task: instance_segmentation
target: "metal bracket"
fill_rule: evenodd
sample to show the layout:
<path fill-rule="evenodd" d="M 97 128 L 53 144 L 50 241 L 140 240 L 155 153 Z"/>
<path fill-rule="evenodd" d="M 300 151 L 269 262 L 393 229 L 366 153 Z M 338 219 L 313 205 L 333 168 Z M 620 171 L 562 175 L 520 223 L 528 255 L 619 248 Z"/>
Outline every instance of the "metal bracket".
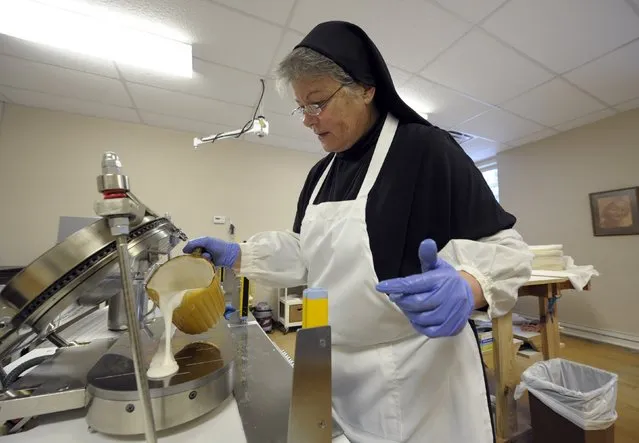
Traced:
<path fill-rule="evenodd" d="M 326 325 L 321 327 L 303 328 L 298 331 L 296 340 L 292 392 L 289 415 L 289 422 L 287 443 L 328 443 L 332 441 L 332 371 L 331 348 L 331 327 Z"/>

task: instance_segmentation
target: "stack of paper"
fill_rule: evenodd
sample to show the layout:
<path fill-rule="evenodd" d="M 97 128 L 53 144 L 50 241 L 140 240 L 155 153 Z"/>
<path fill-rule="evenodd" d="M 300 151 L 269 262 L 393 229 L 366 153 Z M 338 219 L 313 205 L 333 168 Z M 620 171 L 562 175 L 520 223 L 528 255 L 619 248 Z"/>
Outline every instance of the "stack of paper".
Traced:
<path fill-rule="evenodd" d="M 563 245 L 537 245 L 533 246 L 529 246 L 534 255 L 532 266 L 532 270 L 565 270 L 565 262 L 563 254 Z"/>

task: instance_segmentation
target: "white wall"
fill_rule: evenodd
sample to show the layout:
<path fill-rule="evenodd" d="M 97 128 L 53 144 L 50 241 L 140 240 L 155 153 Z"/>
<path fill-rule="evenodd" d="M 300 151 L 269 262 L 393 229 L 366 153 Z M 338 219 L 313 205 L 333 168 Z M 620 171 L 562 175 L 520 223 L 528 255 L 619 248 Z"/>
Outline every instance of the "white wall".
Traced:
<path fill-rule="evenodd" d="M 522 233 L 529 244 L 563 244 L 565 254 L 573 257 L 578 264 L 592 264 L 602 275 L 593 279 L 591 292 L 567 291 L 559 303 L 559 318 L 565 323 L 600 331 L 639 340 L 639 236 L 593 237 L 588 193 L 628 187 L 639 186 L 639 110 L 634 110 L 522 147 L 498 154 L 500 200 L 504 207 L 518 217 L 517 229 Z M 526 314 L 537 314 L 536 300 L 522 299 L 516 309 Z"/>
<path fill-rule="evenodd" d="M 5 103 L 1 101 L 0 102 L 0 132 L 1 130 L 2 122 L 4 113 Z"/>
<path fill-rule="evenodd" d="M 6 105 L 0 129 L 0 207 L 2 211 L 0 235 L 0 265 L 25 265 L 56 243 L 59 215 L 94 216 L 93 203 L 97 198 L 96 177 L 99 173 L 102 152 L 112 150 L 119 154 L 133 191 L 145 204 L 158 213 L 170 212 L 174 222 L 190 236 L 211 235 L 227 238 L 225 228 L 212 224 L 213 215 L 223 215 L 231 218 L 236 226 L 236 239 L 240 241 L 259 231 L 288 229 L 292 227 L 298 195 L 308 171 L 322 155 L 289 150 L 235 140 L 226 140 L 203 146 L 197 151 L 192 148 L 193 135 L 199 135 L 13 105 Z"/>

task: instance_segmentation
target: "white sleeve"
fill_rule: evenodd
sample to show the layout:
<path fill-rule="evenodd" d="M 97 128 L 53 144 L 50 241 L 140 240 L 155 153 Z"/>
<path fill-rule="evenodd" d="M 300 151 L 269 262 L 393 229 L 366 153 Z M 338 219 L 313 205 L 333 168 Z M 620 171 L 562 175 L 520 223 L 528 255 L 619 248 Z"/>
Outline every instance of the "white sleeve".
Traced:
<path fill-rule="evenodd" d="M 269 231 L 254 235 L 244 243 L 240 243 L 241 253 L 241 263 L 240 274 L 265 286 L 283 288 L 303 285 L 307 284 L 307 270 L 302 258 L 300 246 L 299 235 L 289 231 Z"/>
<path fill-rule="evenodd" d="M 517 301 L 519 288 L 529 280 L 532 272 L 532 266 L 533 254 L 519 233 L 513 229 L 503 230 L 492 236 L 480 239 L 476 241 L 456 239 L 450 241 L 440 252 L 440 257 L 447 261 L 459 271 L 464 271 L 471 275 L 479 282 L 489 306 L 488 313 L 491 319 L 503 316 L 514 308 Z"/>

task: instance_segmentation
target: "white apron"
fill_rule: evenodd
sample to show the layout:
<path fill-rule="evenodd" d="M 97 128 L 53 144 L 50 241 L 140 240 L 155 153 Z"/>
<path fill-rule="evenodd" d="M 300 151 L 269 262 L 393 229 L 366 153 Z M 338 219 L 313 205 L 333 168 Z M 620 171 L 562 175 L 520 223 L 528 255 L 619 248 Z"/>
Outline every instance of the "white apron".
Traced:
<path fill-rule="evenodd" d="M 365 219 L 367 198 L 387 155 L 397 127 L 397 120 L 389 115 L 386 119 L 364 181 L 356 200 L 313 204 L 332 164 L 328 166 L 314 189 L 302 223 L 300 237 L 303 259 L 308 270 L 308 286 L 327 288 L 329 296 L 329 321 L 332 328 L 333 412 L 336 420 L 343 429 L 347 438 L 354 443 L 409 442 L 414 443 L 486 443 L 494 441 L 481 362 L 475 337 L 469 325 L 457 337 L 430 339 L 416 332 L 402 313 L 385 295 L 376 291 L 377 280 Z M 394 214 L 379 214 L 380 217 L 392 217 Z"/>

